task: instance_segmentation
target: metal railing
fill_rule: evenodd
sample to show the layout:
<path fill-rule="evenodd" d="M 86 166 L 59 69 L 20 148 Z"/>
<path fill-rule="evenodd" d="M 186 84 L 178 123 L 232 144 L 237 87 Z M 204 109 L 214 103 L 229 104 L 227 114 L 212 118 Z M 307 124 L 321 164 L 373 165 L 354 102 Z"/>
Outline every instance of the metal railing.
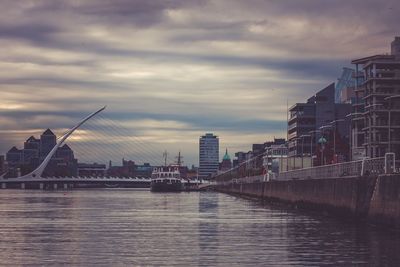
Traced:
<path fill-rule="evenodd" d="M 285 172 L 280 173 L 278 176 L 279 180 L 306 179 L 316 179 L 344 177 L 356 176 L 365 175 L 377 175 L 385 173 L 385 157 L 381 157 L 377 158 L 367 159 L 356 161 L 348 162 L 329 165 L 307 168 Z"/>
<path fill-rule="evenodd" d="M 221 185 L 240 184 L 246 184 L 265 181 L 265 176 L 263 175 L 259 175 L 257 176 L 253 176 L 237 178 L 234 178 L 230 180 L 220 181 L 216 181 L 213 183 L 217 185 Z"/>
<path fill-rule="evenodd" d="M 394 153 L 386 153 L 385 157 L 372 158 L 368 158 L 361 160 L 328 165 L 306 168 L 283 172 L 278 174 L 269 172 L 264 174 L 259 170 L 252 172 L 249 171 L 245 172 L 241 172 L 236 168 L 230 170 L 215 177 L 215 182 L 219 185 L 249 183 L 260 182 L 274 180 L 295 180 L 318 179 L 363 176 L 373 175 L 376 176 L 382 174 L 400 173 L 400 167 L 399 169 L 400 162 L 395 160 L 395 156 Z"/>

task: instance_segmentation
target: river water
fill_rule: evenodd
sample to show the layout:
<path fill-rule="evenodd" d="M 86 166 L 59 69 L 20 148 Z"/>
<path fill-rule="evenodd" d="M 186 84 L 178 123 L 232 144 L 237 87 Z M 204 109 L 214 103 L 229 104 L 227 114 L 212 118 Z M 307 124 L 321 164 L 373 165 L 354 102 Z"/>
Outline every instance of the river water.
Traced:
<path fill-rule="evenodd" d="M 39 191 L 19 190 L 0 190 L 0 266 L 36 265 L 113 266 L 327 266 L 400 266 L 400 234 L 371 227 L 342 222 L 331 217 L 266 206 L 256 202 L 213 192 L 169 193 L 152 193 L 147 190 L 110 190 Z"/>

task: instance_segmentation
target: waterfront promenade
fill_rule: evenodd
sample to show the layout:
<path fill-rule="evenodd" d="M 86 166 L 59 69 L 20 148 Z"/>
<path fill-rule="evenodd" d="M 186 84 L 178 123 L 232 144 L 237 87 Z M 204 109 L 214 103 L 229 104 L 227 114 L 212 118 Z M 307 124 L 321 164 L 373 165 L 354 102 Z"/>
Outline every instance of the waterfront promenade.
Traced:
<path fill-rule="evenodd" d="M 244 196 L 249 196 L 268 201 L 285 203 L 293 206 L 316 210 L 323 213 L 328 212 L 341 218 L 362 221 L 368 221 L 383 226 L 387 226 L 393 229 L 399 229 L 400 223 L 400 175 L 392 154 L 387 154 L 385 158 L 379 158 L 301 169 L 280 173 L 276 176 L 269 175 L 260 175 L 249 177 L 239 177 L 237 170 L 232 170 L 215 177 L 215 183 L 214 187 L 216 191 Z"/>

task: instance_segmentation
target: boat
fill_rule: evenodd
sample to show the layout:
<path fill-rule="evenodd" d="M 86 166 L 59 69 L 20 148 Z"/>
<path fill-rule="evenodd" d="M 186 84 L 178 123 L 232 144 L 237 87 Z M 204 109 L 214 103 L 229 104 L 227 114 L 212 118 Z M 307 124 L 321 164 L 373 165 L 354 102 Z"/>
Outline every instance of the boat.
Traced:
<path fill-rule="evenodd" d="M 170 165 L 172 166 L 167 166 L 157 167 L 153 169 L 150 187 L 152 192 L 182 192 L 183 187 L 180 175 L 179 166 Z"/>

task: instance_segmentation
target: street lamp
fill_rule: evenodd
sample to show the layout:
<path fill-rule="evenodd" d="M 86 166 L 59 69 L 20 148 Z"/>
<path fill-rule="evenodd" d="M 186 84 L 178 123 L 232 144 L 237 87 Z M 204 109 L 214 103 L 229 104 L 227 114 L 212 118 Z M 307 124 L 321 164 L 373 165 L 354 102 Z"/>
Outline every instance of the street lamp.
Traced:
<path fill-rule="evenodd" d="M 353 145 L 355 142 L 353 141 L 352 126 L 352 117 L 354 116 L 358 116 L 363 115 L 363 113 L 357 112 L 355 113 L 351 113 L 345 116 L 346 118 L 350 118 L 349 129 L 349 139 L 350 145 L 349 158 L 350 162 L 352 159 L 353 149 Z"/>
<path fill-rule="evenodd" d="M 327 141 L 324 137 L 324 129 L 328 128 L 332 128 L 332 125 L 325 125 L 320 127 L 322 134 L 322 136 L 318 142 L 321 143 L 322 147 L 321 156 L 321 161 L 322 161 L 321 165 L 325 165 L 326 161 L 325 163 L 324 152 L 325 148 L 325 144 Z"/>
<path fill-rule="evenodd" d="M 335 158 L 336 156 L 336 123 L 338 122 L 342 122 L 345 120 L 343 119 L 337 119 L 339 120 L 335 120 L 329 123 L 333 124 L 334 132 L 333 130 L 333 135 L 334 139 L 333 137 L 334 144 L 332 145 L 334 145 L 333 152 Z"/>
<path fill-rule="evenodd" d="M 313 133 L 321 133 L 321 131 L 319 130 L 312 130 L 314 131 L 310 131 L 309 133 L 311 137 L 310 140 L 310 147 L 311 163 L 311 167 L 313 167 L 313 144 L 314 146 L 313 139 Z"/>
<path fill-rule="evenodd" d="M 302 140 L 302 152 L 301 156 L 302 160 L 302 170 L 304 167 L 304 159 L 303 161 L 304 155 L 304 137 L 311 137 L 311 135 L 310 135 L 304 134 L 306 135 L 301 135 L 300 137 Z"/>

